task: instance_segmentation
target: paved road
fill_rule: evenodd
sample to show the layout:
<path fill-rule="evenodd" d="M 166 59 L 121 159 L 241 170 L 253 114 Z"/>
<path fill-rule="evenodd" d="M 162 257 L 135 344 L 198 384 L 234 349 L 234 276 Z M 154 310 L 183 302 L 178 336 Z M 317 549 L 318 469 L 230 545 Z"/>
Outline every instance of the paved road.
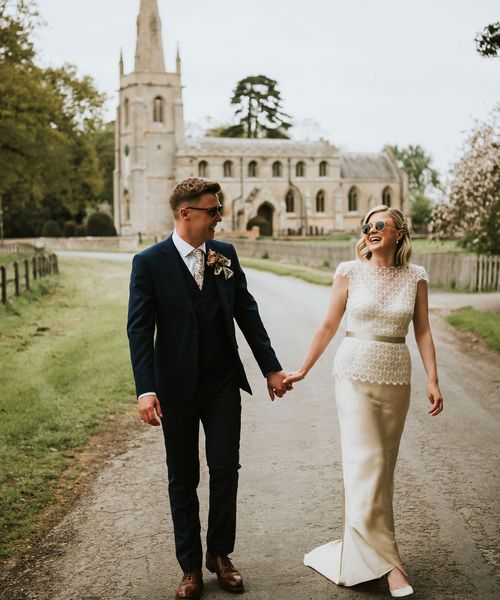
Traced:
<path fill-rule="evenodd" d="M 456 337 L 435 315 L 433 322 L 440 360 L 441 383 L 446 402 L 446 413 L 435 419 L 428 416 L 423 374 L 414 340 L 409 343 L 414 363 L 412 404 L 401 449 L 397 473 L 395 509 L 400 550 L 417 593 L 415 599 L 500 599 L 498 579 L 498 462 L 495 455 L 499 438 L 499 360 L 491 353 L 478 349 L 468 355 Z M 244 341 L 240 345 L 255 396 L 244 396 L 238 539 L 233 558 L 245 577 L 248 600 L 315 600 L 388 597 L 384 580 L 351 588 L 339 588 L 301 564 L 303 553 L 339 535 L 341 526 L 341 472 L 338 429 L 331 374 L 332 358 L 340 340 L 335 340 L 306 381 L 298 384 L 294 392 L 272 404 L 266 396 L 264 382 Z M 159 600 L 171 598 L 180 574 L 174 557 L 161 432 L 145 425 L 126 452 L 110 461 L 76 507 L 49 536 L 50 554 L 31 566 L 17 592 L 6 597 L 27 600 Z M 279 356 L 287 369 L 298 367 L 308 343 L 325 310 L 330 290 L 326 288 L 250 270 L 247 277 Z M 216 586 L 213 576 L 206 574 L 205 598 L 215 600 L 229 597 Z M 200 482 L 200 498 L 206 523 L 207 477 L 205 468 Z M 437 310 L 449 306 L 440 294 Z"/>

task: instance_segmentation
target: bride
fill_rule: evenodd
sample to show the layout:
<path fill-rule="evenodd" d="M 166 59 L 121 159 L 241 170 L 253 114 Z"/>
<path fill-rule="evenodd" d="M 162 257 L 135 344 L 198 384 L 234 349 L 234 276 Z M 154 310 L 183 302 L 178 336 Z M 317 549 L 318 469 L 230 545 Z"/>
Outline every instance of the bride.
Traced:
<path fill-rule="evenodd" d="M 382 205 L 370 210 L 363 220 L 362 237 L 356 248 L 358 260 L 341 263 L 335 272 L 330 304 L 324 321 L 313 337 L 310 348 L 301 368 L 288 376 L 284 383 L 289 384 L 303 379 L 316 362 L 336 333 L 345 311 L 347 331 L 334 360 L 335 394 L 340 427 L 344 490 L 344 529 L 341 539 L 324 544 L 305 555 L 304 563 L 339 585 L 350 586 L 386 575 L 392 597 L 408 596 L 413 593 L 400 557 L 395 539 L 392 499 L 394 471 L 400 442 L 410 401 L 411 361 L 405 338 L 412 319 L 418 347 L 427 376 L 427 394 L 430 404 L 429 414 L 435 416 L 443 410 L 443 400 L 439 389 L 434 345 L 428 320 L 427 275 L 424 268 L 410 263 L 411 241 L 405 216 L 400 210 Z"/>

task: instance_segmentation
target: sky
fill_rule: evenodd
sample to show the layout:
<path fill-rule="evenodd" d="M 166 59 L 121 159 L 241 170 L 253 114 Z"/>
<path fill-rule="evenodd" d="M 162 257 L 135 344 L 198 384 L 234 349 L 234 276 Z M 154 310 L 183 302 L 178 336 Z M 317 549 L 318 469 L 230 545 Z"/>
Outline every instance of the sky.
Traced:
<path fill-rule="evenodd" d="M 237 80 L 260 73 L 277 80 L 285 109 L 298 122 L 297 135 L 319 131 L 335 145 L 349 152 L 377 152 L 386 144 L 421 144 L 432 156 L 436 167 L 444 177 L 459 154 L 468 133 L 477 120 L 484 120 L 500 100 L 500 58 L 485 59 L 475 51 L 474 36 L 487 25 L 500 19 L 500 0 L 278 0 L 158 0 L 167 70 L 175 70 L 176 44 L 180 44 L 185 121 L 189 123 L 231 122 L 233 113 L 229 100 Z M 107 116 L 113 119 L 117 101 L 119 48 L 123 49 L 126 73 L 133 70 L 139 0 L 38 0 L 39 10 L 47 25 L 35 34 L 43 65 L 76 64 L 80 75 L 92 75 L 99 89 L 108 95 Z"/>

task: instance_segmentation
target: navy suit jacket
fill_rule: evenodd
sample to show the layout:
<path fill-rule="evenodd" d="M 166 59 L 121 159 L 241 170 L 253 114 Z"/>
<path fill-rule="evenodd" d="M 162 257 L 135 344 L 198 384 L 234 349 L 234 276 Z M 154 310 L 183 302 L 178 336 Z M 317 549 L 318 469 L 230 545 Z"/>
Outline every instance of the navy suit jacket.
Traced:
<path fill-rule="evenodd" d="M 136 255 L 133 260 L 131 278 L 127 329 L 137 396 L 147 392 L 156 392 L 162 404 L 181 406 L 192 401 L 196 390 L 198 370 L 198 337 L 197 324 L 191 298 L 176 248 L 171 237 Z M 215 277 L 224 317 L 227 338 L 232 346 L 238 364 L 240 389 L 252 393 L 239 355 L 235 334 L 234 319 L 243 333 L 264 376 L 283 369 L 277 359 L 259 314 L 257 304 L 247 288 L 246 278 L 242 270 L 234 247 L 228 243 L 213 240 L 206 243 L 207 250 L 212 249 L 230 259 L 234 276 L 226 280 L 223 273 Z"/>

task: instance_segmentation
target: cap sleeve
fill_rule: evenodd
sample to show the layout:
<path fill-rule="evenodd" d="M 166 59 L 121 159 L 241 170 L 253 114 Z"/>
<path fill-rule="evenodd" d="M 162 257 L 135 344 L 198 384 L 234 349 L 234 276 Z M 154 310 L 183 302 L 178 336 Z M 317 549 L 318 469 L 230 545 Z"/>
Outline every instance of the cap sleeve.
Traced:
<path fill-rule="evenodd" d="M 416 281 L 424 280 L 428 283 L 429 282 L 429 278 L 425 268 L 422 266 L 418 265 L 414 265 L 414 269 Z"/>
<path fill-rule="evenodd" d="M 352 261 L 347 261 L 345 262 L 341 262 L 337 267 L 333 276 L 334 279 L 338 276 L 343 276 L 349 278 L 352 272 Z"/>

